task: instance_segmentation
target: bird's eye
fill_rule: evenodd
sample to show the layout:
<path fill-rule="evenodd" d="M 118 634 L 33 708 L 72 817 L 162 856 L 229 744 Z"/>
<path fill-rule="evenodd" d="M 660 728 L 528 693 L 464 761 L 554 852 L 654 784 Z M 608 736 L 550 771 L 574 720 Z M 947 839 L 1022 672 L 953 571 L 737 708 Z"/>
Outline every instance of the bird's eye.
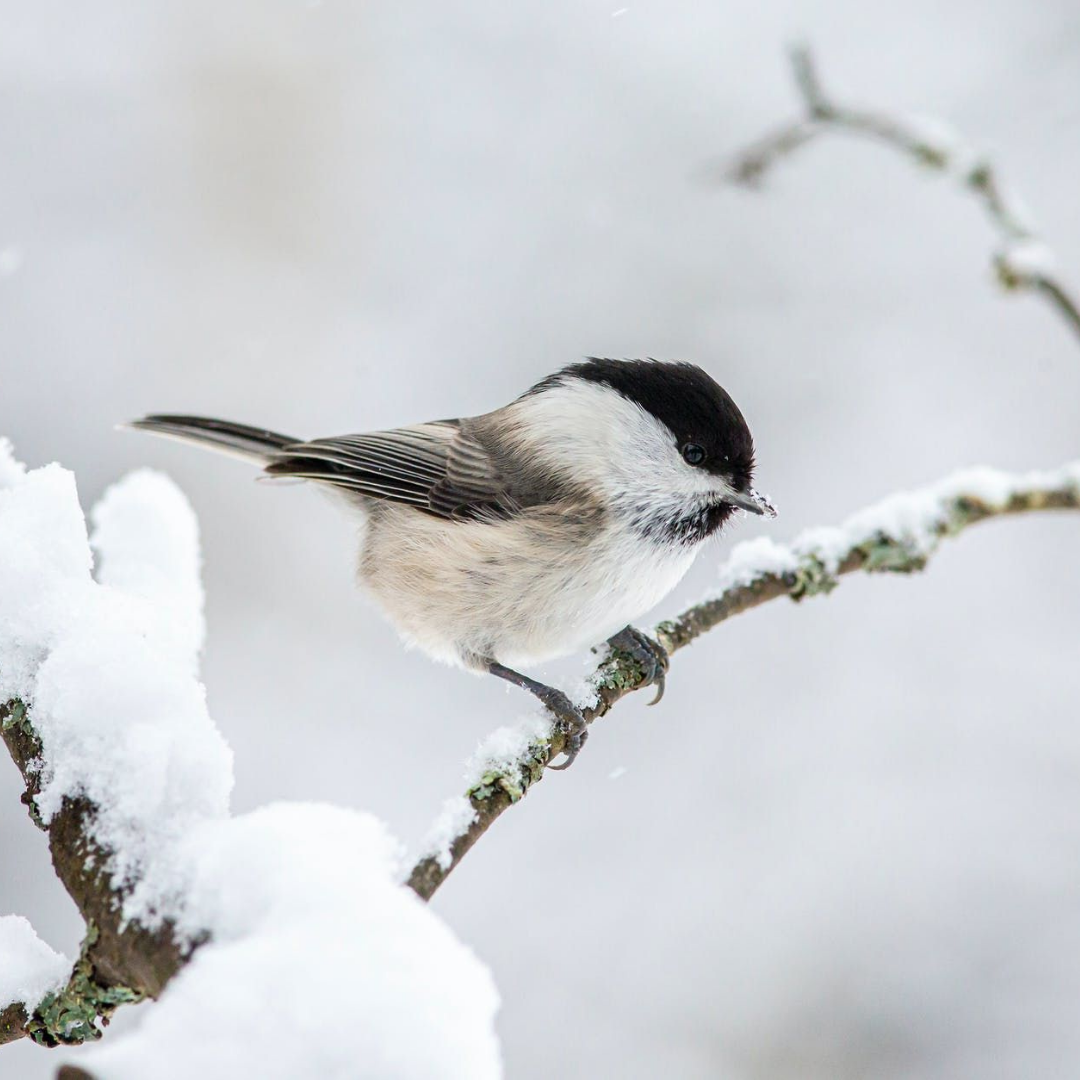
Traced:
<path fill-rule="evenodd" d="M 706 457 L 706 452 L 704 448 L 698 444 L 694 443 L 687 443 L 681 449 L 682 455 L 685 461 L 692 466 L 697 466 L 702 464 Z"/>

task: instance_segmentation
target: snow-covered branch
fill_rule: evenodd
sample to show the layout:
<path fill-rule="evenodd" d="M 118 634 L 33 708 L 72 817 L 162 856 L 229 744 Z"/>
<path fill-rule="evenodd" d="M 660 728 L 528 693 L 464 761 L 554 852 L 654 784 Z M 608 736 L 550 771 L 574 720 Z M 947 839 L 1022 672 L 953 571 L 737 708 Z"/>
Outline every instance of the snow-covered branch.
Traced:
<path fill-rule="evenodd" d="M 0 442 L 0 734 L 26 785 L 23 799 L 34 822 L 47 832 L 54 868 L 87 924 L 82 950 L 68 977 L 17 1001 L 1 1001 L 0 1042 L 28 1035 L 43 1045 L 91 1040 L 118 1005 L 157 995 L 180 966 L 185 946 L 161 903 L 147 903 L 147 857 L 208 815 L 225 812 L 231 780 L 231 755 L 208 719 L 195 675 L 195 655 L 203 637 L 196 520 L 181 493 L 166 478 L 140 471 L 113 488 L 96 510 L 92 552 L 71 474 L 55 465 L 27 474 Z M 97 581 L 91 577 L 92 554 L 98 555 Z"/>
<path fill-rule="evenodd" d="M 1076 335 L 1080 335 L 1080 304 L 1060 278 L 1052 251 L 1039 236 L 1024 203 L 1003 184 L 992 161 L 939 120 L 901 116 L 838 104 L 824 92 L 812 55 L 805 46 L 790 51 L 794 78 L 805 108 L 805 115 L 777 128 L 746 148 L 724 167 L 723 174 L 728 179 L 748 187 L 759 187 L 768 171 L 782 159 L 829 130 L 869 137 L 898 149 L 920 165 L 949 174 L 980 201 L 1001 242 L 991 258 L 999 281 L 1008 290 L 1031 290 L 1047 299 Z"/>
<path fill-rule="evenodd" d="M 85 797 L 63 797 L 60 809 L 45 822 L 35 801 L 41 795 L 42 746 L 21 700 L 0 704 L 0 725 L 5 743 L 27 787 L 23 796 L 32 820 L 47 832 L 54 869 L 81 913 L 87 929 L 81 953 L 74 966 L 39 940 L 26 920 L 13 916 L 25 942 L 21 953 L 33 949 L 39 957 L 34 968 L 16 957 L 10 940 L 0 940 L 0 954 L 10 966 L 5 974 L 16 983 L 0 995 L 0 1045 L 28 1035 L 43 1046 L 82 1042 L 99 1036 L 98 1022 L 107 1023 L 117 1006 L 156 996 L 181 965 L 181 952 L 167 923 L 151 931 L 137 922 L 125 922 L 121 900 L 125 892 L 122 882 L 110 871 L 112 852 L 96 840 L 92 823 L 98 808 Z M 29 992 L 21 986 L 28 982 L 34 989 Z"/>
<path fill-rule="evenodd" d="M 831 591 L 842 576 L 856 571 L 906 573 L 922 570 L 941 541 L 987 518 L 1048 510 L 1080 510 L 1080 461 L 1052 471 L 1016 475 L 983 468 L 960 471 L 925 489 L 894 495 L 858 513 L 839 526 L 809 529 L 786 546 L 765 538 L 738 544 L 722 567 L 719 591 L 656 627 L 656 637 L 671 653 L 681 649 L 725 620 L 783 595 L 797 600 Z M 412 869 L 408 884 L 423 898 L 430 898 L 462 858 L 504 811 L 521 799 L 544 774 L 544 767 L 563 749 L 564 735 L 535 724 L 519 729 L 502 729 L 474 756 L 467 793 L 447 805 L 429 839 L 428 850 Z M 642 686 L 642 673 L 627 655 L 607 655 L 592 675 L 593 699 L 583 710 L 590 724 L 604 715 L 624 696 Z"/>
<path fill-rule="evenodd" d="M 4 1042 L 27 1035 L 46 1045 L 91 1040 L 119 1004 L 162 995 L 140 1028 L 81 1059 L 82 1074 L 124 1078 L 222 1073 L 303 1076 L 316 1045 L 328 1070 L 348 1074 L 356 1061 L 394 1061 L 397 1076 L 488 1078 L 500 1073 L 493 1024 L 498 999 L 488 972 L 424 904 L 489 825 L 539 779 L 565 739 L 544 717 L 494 733 L 473 759 L 467 795 L 448 802 L 428 840 L 427 855 L 408 870 L 399 846 L 371 815 L 326 806 L 281 804 L 230 817 L 231 755 L 208 715 L 196 668 L 203 627 L 195 519 L 179 491 L 162 476 L 140 472 L 115 485 L 95 511 L 89 542 L 71 474 L 55 465 L 27 473 L 0 442 L 0 729 L 22 777 L 30 816 L 48 835 L 55 868 L 86 921 L 86 937 L 74 966 L 47 947 L 21 917 L 0 918 L 0 1028 Z M 854 570 L 908 572 L 922 568 L 941 539 L 987 517 L 1053 509 L 1080 509 L 1080 463 L 1047 473 L 1011 475 L 983 469 L 964 472 L 923 491 L 892 497 L 835 528 L 809 530 L 787 546 L 759 540 L 737 546 L 722 570 L 719 591 L 656 629 L 660 641 L 673 653 L 724 620 L 778 595 L 800 599 L 829 589 Z M 643 674 L 627 654 L 607 654 L 594 674 L 587 718 L 596 720 L 642 683 Z M 338 1016 L 348 1017 L 348 1039 L 341 1038 Z"/>
<path fill-rule="evenodd" d="M 401 881 L 401 846 L 368 814 L 323 805 L 278 804 L 230 817 L 231 754 L 209 717 L 196 668 L 203 627 L 197 532 L 190 506 L 169 480 L 145 471 L 115 484 L 95 510 L 89 542 L 72 475 L 55 464 L 27 473 L 0 443 L 0 725 L 22 777 L 31 818 L 48 833 L 55 869 L 86 921 L 85 941 L 74 966 L 40 942 L 24 918 L 0 918 L 0 1022 L 3 1042 L 28 1035 L 44 1045 L 92 1040 L 118 1004 L 163 995 L 138 1031 L 90 1050 L 67 1075 L 126 1078 L 225 1075 L 291 1078 L 310 1074 L 313 1047 L 324 1074 L 492 1080 L 501 1073 L 493 1023 L 499 999 L 488 971 Z"/>

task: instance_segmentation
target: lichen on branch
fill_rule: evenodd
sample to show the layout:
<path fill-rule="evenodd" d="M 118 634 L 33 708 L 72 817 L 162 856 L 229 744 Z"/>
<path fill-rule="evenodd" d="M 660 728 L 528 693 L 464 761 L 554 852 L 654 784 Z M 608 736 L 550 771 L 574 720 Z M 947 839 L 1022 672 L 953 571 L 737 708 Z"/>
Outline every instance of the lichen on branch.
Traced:
<path fill-rule="evenodd" d="M 849 518 L 839 526 L 809 529 L 786 546 L 764 538 L 738 544 L 720 570 L 721 588 L 677 616 L 656 626 L 656 638 L 672 654 L 731 617 L 782 596 L 797 601 L 830 592 L 844 575 L 859 571 L 870 573 L 912 573 L 923 570 L 941 542 L 988 518 L 1053 510 L 1080 510 L 1080 461 L 1049 471 L 1015 475 L 984 468 L 961 471 L 921 490 L 893 495 Z M 445 837 L 442 851 L 423 855 L 414 866 L 407 882 L 422 899 L 429 899 L 466 854 L 501 814 L 520 799 L 543 777 L 546 765 L 563 751 L 566 737 L 555 728 L 524 737 L 518 755 L 492 763 L 464 794 L 474 812 L 457 836 Z M 594 698 L 582 711 L 590 724 L 605 715 L 623 697 L 643 686 L 643 672 L 631 656 L 609 651 L 590 677 Z"/>
<path fill-rule="evenodd" d="M 32 712 L 19 700 L 0 703 L 0 734 L 26 785 L 22 799 L 34 824 L 47 832 L 55 871 L 77 906 L 87 926 L 80 953 L 66 986 L 48 995 L 30 1012 L 20 1002 L 8 1003 L 0 1013 L 0 1044 L 28 1036 L 41 1045 L 75 1044 L 98 1038 L 117 1006 L 157 995 L 184 960 L 167 924 L 152 932 L 135 923 L 122 920 L 122 889 L 107 871 L 109 853 L 94 841 L 90 826 L 95 808 L 84 799 L 64 799 L 61 810 L 46 824 L 41 818 L 35 800 L 40 791 L 41 742 L 32 725 Z"/>

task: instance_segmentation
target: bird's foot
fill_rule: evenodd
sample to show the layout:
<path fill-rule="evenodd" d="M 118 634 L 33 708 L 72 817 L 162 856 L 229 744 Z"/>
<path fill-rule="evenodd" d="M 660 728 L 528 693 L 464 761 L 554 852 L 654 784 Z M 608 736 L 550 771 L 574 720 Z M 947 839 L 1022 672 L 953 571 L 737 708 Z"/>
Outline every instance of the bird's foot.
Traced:
<path fill-rule="evenodd" d="M 656 693 L 649 705 L 655 705 L 662 699 L 665 688 L 666 674 L 669 668 L 669 655 L 660 643 L 635 627 L 628 626 L 609 639 L 607 643 L 612 652 L 625 654 L 639 667 L 642 673 L 641 686 L 656 685 Z"/>
<path fill-rule="evenodd" d="M 567 759 L 560 765 L 550 765 L 546 767 L 559 771 L 569 768 L 582 748 L 588 736 L 587 722 L 581 710 L 560 690 L 530 678 L 493 660 L 486 660 L 485 665 L 490 673 L 529 691 L 556 717 L 558 729 L 567 737 L 563 752 Z"/>
<path fill-rule="evenodd" d="M 562 771 L 570 767 L 573 763 L 588 737 L 588 726 L 583 714 L 561 690 L 546 686 L 545 692 L 537 695 L 545 705 L 556 717 L 558 729 L 567 737 L 563 751 L 566 760 L 560 765 L 548 765 L 553 771 Z"/>

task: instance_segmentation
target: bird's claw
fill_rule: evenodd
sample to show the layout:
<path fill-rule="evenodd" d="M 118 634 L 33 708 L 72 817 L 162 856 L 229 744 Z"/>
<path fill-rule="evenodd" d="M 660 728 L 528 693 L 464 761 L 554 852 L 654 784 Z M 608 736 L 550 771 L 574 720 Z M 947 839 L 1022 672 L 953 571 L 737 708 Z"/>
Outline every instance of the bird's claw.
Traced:
<path fill-rule="evenodd" d="M 565 756 L 565 761 L 560 764 L 546 766 L 554 771 L 564 771 L 572 765 L 588 737 L 588 731 L 582 719 L 582 727 L 566 730 L 567 742 L 563 749 Z"/>
<path fill-rule="evenodd" d="M 584 744 L 588 734 L 587 721 L 581 710 L 560 690 L 525 676 L 493 659 L 481 660 L 490 673 L 528 690 L 553 714 L 557 722 L 556 728 L 566 737 L 562 751 L 567 759 L 560 765 L 547 765 L 558 772 L 569 768 Z"/>
<path fill-rule="evenodd" d="M 550 695 L 545 695 L 544 703 L 557 718 L 558 728 L 567 737 L 563 749 L 566 759 L 562 764 L 546 766 L 555 771 L 562 771 L 569 768 L 573 763 L 588 737 L 588 726 L 584 716 L 565 694 L 552 688 Z"/>
<path fill-rule="evenodd" d="M 641 670 L 643 675 L 641 686 L 656 685 L 656 693 L 649 705 L 656 705 L 664 695 L 666 675 L 669 668 L 669 655 L 660 643 L 635 627 L 628 626 L 608 640 L 608 644 L 611 649 L 628 655 Z"/>

